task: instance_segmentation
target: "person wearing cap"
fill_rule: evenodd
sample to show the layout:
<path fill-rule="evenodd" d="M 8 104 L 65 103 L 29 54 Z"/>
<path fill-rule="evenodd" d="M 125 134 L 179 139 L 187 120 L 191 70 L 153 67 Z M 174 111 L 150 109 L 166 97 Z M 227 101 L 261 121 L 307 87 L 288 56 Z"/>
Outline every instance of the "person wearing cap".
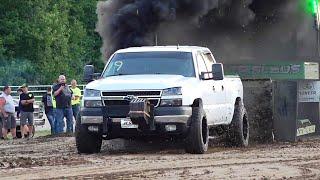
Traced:
<path fill-rule="evenodd" d="M 53 89 L 53 97 L 54 95 L 56 101 L 55 118 L 56 133 L 58 134 L 63 133 L 64 123 L 64 117 L 66 118 L 67 126 L 67 133 L 73 133 L 73 115 L 71 103 L 72 95 L 73 97 L 72 92 L 69 87 L 66 83 L 66 78 L 64 75 L 60 75 L 58 79 L 58 84 L 54 85 L 52 89 Z"/>
<path fill-rule="evenodd" d="M 45 113 L 49 122 L 49 123 L 51 127 L 51 135 L 55 134 L 54 122 L 54 118 L 53 105 L 52 97 L 51 93 L 52 89 L 53 88 L 49 87 L 48 86 L 46 94 L 43 95 L 42 100 L 43 103 L 45 108 Z"/>
<path fill-rule="evenodd" d="M 80 110 L 80 105 L 81 91 L 77 86 L 77 82 L 74 78 L 71 82 L 71 90 L 73 93 L 71 104 L 72 104 L 73 115 L 76 120 L 76 118 Z"/>
<path fill-rule="evenodd" d="M 8 131 L 9 128 L 13 139 L 16 139 L 16 121 L 14 113 L 15 113 L 15 107 L 13 99 L 11 95 L 11 89 L 8 85 L 3 88 L 3 92 L 0 97 L 1 97 L 0 114 L 3 121 L 2 134 L 2 139 L 8 139 L 7 135 Z"/>
<path fill-rule="evenodd" d="M 30 137 L 32 136 L 34 121 L 34 109 L 33 105 L 35 101 L 34 94 L 28 91 L 28 86 L 25 84 L 24 84 L 20 87 L 23 93 L 21 94 L 20 95 L 20 100 L 21 106 L 20 113 L 21 131 L 22 136 L 25 137 Z"/>

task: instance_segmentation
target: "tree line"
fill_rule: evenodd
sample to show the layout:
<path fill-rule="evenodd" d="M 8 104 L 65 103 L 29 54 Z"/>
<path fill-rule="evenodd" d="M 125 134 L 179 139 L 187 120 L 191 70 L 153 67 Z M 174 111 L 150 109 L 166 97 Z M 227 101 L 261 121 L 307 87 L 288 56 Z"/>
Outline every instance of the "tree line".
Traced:
<path fill-rule="evenodd" d="M 93 64 L 100 70 L 103 68 L 104 64 L 100 51 L 102 44 L 101 39 L 95 29 L 97 18 L 96 10 L 97 0 L 61 0 L 57 1 L 47 0 L 0 0 L 0 85 L 15 85 L 23 83 L 36 84 L 51 84 L 55 81 L 59 74 L 65 74 L 69 79 L 73 78 L 81 80 L 83 69 L 84 64 Z"/>

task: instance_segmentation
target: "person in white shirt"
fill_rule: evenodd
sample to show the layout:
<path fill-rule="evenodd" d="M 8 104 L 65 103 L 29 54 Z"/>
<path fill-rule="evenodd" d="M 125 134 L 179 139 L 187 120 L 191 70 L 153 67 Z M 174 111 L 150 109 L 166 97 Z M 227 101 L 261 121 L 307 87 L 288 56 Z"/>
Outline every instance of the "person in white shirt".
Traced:
<path fill-rule="evenodd" d="M 2 133 L 2 139 L 8 139 L 7 135 L 8 133 L 8 129 L 10 129 L 10 133 L 12 134 L 13 139 L 16 139 L 16 120 L 14 115 L 15 111 L 15 107 L 13 99 L 11 95 L 11 89 L 8 85 L 3 88 L 3 92 L 0 97 L 1 97 L 5 100 L 4 101 L 3 105 L 0 106 L 0 114 L 3 122 Z"/>

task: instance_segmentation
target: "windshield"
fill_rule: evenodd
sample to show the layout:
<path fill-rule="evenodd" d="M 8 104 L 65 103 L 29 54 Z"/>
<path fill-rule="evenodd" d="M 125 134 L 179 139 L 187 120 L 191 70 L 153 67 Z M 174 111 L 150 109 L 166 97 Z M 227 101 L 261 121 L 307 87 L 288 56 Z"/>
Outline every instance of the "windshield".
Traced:
<path fill-rule="evenodd" d="M 160 74 L 177 75 L 181 75 L 187 77 L 195 77 L 195 73 L 194 68 L 192 57 L 192 53 L 186 52 L 134 52 L 132 53 L 120 53 L 116 54 L 111 60 L 106 70 L 103 75 L 103 77 L 115 76 L 120 75 L 129 75 L 152 74 Z"/>

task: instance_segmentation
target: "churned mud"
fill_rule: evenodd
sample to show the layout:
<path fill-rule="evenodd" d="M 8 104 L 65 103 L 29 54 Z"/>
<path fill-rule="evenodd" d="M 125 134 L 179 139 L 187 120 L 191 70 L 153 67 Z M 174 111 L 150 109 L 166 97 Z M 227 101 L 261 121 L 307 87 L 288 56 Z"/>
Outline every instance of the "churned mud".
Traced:
<path fill-rule="evenodd" d="M 203 155 L 186 154 L 180 146 L 173 143 L 165 143 L 160 145 L 153 143 L 125 141 L 121 140 L 105 141 L 101 153 L 92 155 L 79 155 L 76 151 L 74 137 L 41 137 L 30 140 L 0 141 L 0 179 L 289 179 L 320 179 L 320 140 L 311 140 L 295 143 L 276 143 L 269 145 L 256 145 L 245 149 L 237 148 L 226 148 L 222 146 L 215 145 L 209 149 L 207 153 Z"/>

